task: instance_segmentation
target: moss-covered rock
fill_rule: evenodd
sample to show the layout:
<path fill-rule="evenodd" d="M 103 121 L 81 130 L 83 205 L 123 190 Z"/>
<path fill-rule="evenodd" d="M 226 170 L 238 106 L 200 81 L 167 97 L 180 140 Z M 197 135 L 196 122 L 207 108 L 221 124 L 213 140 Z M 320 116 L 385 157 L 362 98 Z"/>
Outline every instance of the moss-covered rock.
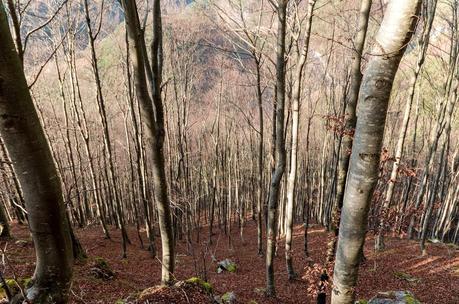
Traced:
<path fill-rule="evenodd" d="M 237 268 L 235 264 L 230 264 L 229 266 L 228 264 L 227 271 L 228 271 L 232 273 L 236 272 Z"/>
<path fill-rule="evenodd" d="M 421 304 L 417 299 L 416 300 L 412 294 L 406 294 L 404 298 L 404 300 L 406 303 L 407 304 Z"/>
<path fill-rule="evenodd" d="M 222 303 L 227 304 L 231 304 L 235 303 L 236 299 L 236 296 L 234 292 L 227 292 L 221 297 Z"/>
<path fill-rule="evenodd" d="M 200 278 L 196 277 L 192 277 L 185 281 L 186 283 L 198 285 L 199 286 L 208 293 L 211 294 L 213 291 L 212 285 L 209 283 L 205 281 Z"/>
<path fill-rule="evenodd" d="M 0 286 L 0 299 L 3 299 L 7 298 L 7 287 L 11 295 L 15 295 L 19 290 L 17 286 L 16 281 L 12 279 L 5 279 L 5 281 L 7 286 L 6 288 L 4 283 L 1 283 Z"/>
<path fill-rule="evenodd" d="M 420 304 L 420 303 L 414 296 L 411 292 L 407 291 L 391 291 L 389 292 L 384 292 L 378 293 L 378 295 L 370 300 L 367 304 Z"/>
<path fill-rule="evenodd" d="M 91 265 L 90 272 L 94 277 L 99 279 L 108 280 L 112 279 L 115 275 L 114 272 L 106 260 L 100 257 L 96 257 Z"/>
<path fill-rule="evenodd" d="M 232 273 L 236 272 L 237 268 L 236 264 L 230 260 L 228 258 L 217 263 L 217 271 L 218 273 L 222 273 L 223 271 L 227 271 Z"/>

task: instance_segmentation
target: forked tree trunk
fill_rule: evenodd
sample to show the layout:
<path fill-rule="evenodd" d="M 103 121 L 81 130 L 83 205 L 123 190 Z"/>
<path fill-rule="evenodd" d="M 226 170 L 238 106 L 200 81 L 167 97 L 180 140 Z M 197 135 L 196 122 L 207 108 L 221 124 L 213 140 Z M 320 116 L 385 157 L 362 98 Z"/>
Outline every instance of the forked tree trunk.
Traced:
<path fill-rule="evenodd" d="M 66 303 L 72 276 L 72 245 L 63 200 L 61 184 L 45 135 L 30 95 L 20 60 L 11 36 L 6 13 L 2 1 L 0 4 L 0 130 L 23 191 L 26 207 L 28 211 L 29 222 L 34 242 L 37 260 L 32 286 L 26 292 L 26 297 L 35 303 Z"/>
<path fill-rule="evenodd" d="M 141 113 L 142 121 L 145 125 L 145 130 L 152 143 L 151 147 L 154 191 L 154 195 L 157 206 L 162 245 L 162 284 L 170 284 L 173 280 L 172 274 L 174 270 L 175 262 L 174 244 L 172 224 L 165 169 L 164 151 L 163 150 L 165 132 L 164 125 L 164 113 L 161 94 L 162 54 L 162 31 L 160 1 L 155 0 L 153 4 L 153 30 L 152 53 L 152 66 L 150 70 L 146 49 L 144 37 L 140 25 L 139 18 L 135 1 L 127 0 L 123 0 L 122 3 L 124 8 L 129 40 L 134 49 L 132 53 L 133 64 L 135 76 L 135 83 L 137 94 L 141 107 Z M 151 77 L 152 97 L 150 97 L 147 81 L 147 77 Z"/>
<path fill-rule="evenodd" d="M 408 0 L 404 1 L 392 0 L 388 5 L 383 21 L 376 37 L 375 45 L 371 53 L 372 57 L 363 78 L 359 96 L 359 111 L 345 194 L 340 226 L 333 280 L 332 304 L 350 304 L 354 302 L 356 285 L 358 274 L 358 267 L 367 229 L 368 213 L 374 189 L 378 180 L 379 166 L 383 138 L 389 100 L 393 83 L 400 61 L 411 38 L 418 20 L 421 0 Z"/>

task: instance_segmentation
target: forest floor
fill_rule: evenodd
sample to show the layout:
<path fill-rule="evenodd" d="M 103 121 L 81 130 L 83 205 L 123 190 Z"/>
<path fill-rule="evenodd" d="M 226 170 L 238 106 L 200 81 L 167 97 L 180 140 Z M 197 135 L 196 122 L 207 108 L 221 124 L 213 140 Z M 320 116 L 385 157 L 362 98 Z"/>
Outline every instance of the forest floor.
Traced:
<path fill-rule="evenodd" d="M 201 232 L 201 245 L 193 244 L 195 256 L 187 253 L 187 247 L 185 241 L 179 241 L 177 245 L 177 256 L 176 276 L 178 280 L 186 280 L 204 269 L 202 263 L 205 259 L 208 280 L 217 294 L 223 294 L 230 291 L 234 292 L 239 303 L 278 303 L 316 303 L 311 294 L 318 280 L 316 271 L 320 271 L 322 262 L 325 258 L 327 235 L 324 229 L 314 226 L 310 228 L 308 236 L 309 258 L 303 256 L 303 231 L 301 226 L 295 227 L 294 244 L 294 266 L 300 275 L 298 279 L 292 282 L 288 281 L 285 266 L 283 243 L 280 243 L 279 253 L 275 260 L 275 270 L 277 293 L 277 298 L 269 301 L 262 292 L 265 282 L 265 259 L 257 255 L 256 226 L 251 220 L 244 229 L 244 242 L 239 238 L 239 229 L 235 228 L 232 234 L 232 246 L 229 245 L 228 237 L 216 228 L 212 246 L 205 245 L 208 237 L 207 233 Z M 379 291 L 409 290 L 423 303 L 439 303 L 448 304 L 459 303 L 459 248 L 450 245 L 429 243 L 427 249 L 429 255 L 421 256 L 417 242 L 387 237 L 385 251 L 378 253 L 373 252 L 373 237 L 369 235 L 365 247 L 365 255 L 367 259 L 360 268 L 357 292 L 359 299 L 369 299 Z M 120 232 L 115 230 L 111 231 L 112 240 L 104 239 L 100 228 L 96 226 L 75 230 L 88 255 L 88 260 L 76 263 L 74 270 L 74 279 L 71 292 L 71 303 L 114 303 L 120 299 L 132 298 L 144 289 L 159 284 L 160 274 L 160 261 L 156 258 L 152 259 L 148 251 L 140 248 L 140 243 L 134 228 L 128 230 L 132 244 L 128 246 L 128 258 L 121 260 Z M 29 277 L 33 272 L 35 265 L 34 251 L 27 228 L 23 226 L 13 225 L 12 232 L 15 238 L 0 243 L 4 255 L 2 269 L 6 278 L 15 275 L 19 278 Z M 107 280 L 98 279 L 93 276 L 91 269 L 97 256 L 103 258 L 115 272 L 114 278 Z M 238 264 L 236 273 L 224 272 L 220 274 L 216 273 L 217 264 L 211 259 L 212 255 L 219 261 L 227 258 Z M 180 301 L 167 301 L 163 303 L 187 303 Z M 159 237 L 156 248 L 160 248 Z M 194 265 L 199 265 L 197 272 Z"/>

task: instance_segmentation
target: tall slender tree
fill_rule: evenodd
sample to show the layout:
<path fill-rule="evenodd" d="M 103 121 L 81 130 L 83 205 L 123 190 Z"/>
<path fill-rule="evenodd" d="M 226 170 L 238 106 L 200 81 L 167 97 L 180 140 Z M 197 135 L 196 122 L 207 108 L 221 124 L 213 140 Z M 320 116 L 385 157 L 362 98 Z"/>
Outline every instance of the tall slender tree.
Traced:
<path fill-rule="evenodd" d="M 174 270 L 175 262 L 174 244 L 170 204 L 165 169 L 164 149 L 165 127 L 163 103 L 161 94 L 162 76 L 162 28 L 160 0 L 153 0 L 153 39 L 151 45 L 151 64 L 148 59 L 144 35 L 141 27 L 136 4 L 134 0 L 123 0 L 122 3 L 124 8 L 129 40 L 134 49 L 132 56 L 134 71 L 136 92 L 139 99 L 142 121 L 145 125 L 145 131 L 151 142 L 151 149 L 154 191 L 154 196 L 157 206 L 162 245 L 162 275 L 161 280 L 163 284 L 170 284 L 173 280 L 172 274 Z M 149 91 L 148 84 L 152 90 Z"/>
<path fill-rule="evenodd" d="M 266 292 L 268 296 L 274 297 L 276 295 L 274 277 L 274 258 L 276 246 L 278 207 L 282 177 L 284 173 L 286 164 L 286 157 L 284 133 L 285 90 L 285 62 L 286 40 L 286 19 L 288 0 L 278 0 L 276 5 L 278 20 L 276 62 L 276 96 L 275 105 L 276 113 L 275 112 L 276 127 L 272 130 L 275 135 L 275 140 L 273 144 L 275 147 L 275 160 L 274 169 L 272 173 L 268 202 L 267 231 L 266 267 L 267 285 Z"/>
<path fill-rule="evenodd" d="M 312 25 L 312 21 L 316 0 L 310 0 L 308 7 L 308 16 L 304 32 L 304 44 L 300 52 L 293 88 L 292 121 L 291 139 L 292 137 L 291 147 L 290 170 L 288 174 L 287 183 L 286 230 L 285 253 L 288 277 L 291 281 L 296 275 L 293 267 L 292 248 L 293 220 L 294 215 L 295 203 L 297 172 L 298 147 L 300 115 L 300 102 L 302 86 L 303 72 L 306 62 L 309 49 L 309 45 Z"/>

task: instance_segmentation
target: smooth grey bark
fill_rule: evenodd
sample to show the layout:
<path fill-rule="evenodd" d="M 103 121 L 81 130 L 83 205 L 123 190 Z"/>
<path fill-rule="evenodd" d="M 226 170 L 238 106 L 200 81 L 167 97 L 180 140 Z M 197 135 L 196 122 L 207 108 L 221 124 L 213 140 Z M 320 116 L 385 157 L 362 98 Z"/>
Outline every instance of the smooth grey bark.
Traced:
<path fill-rule="evenodd" d="M 122 0 L 123 7 L 124 7 L 129 40 L 134 49 L 132 53 L 136 92 L 139 99 L 142 121 L 145 126 L 145 130 L 152 143 L 151 147 L 154 191 L 154 195 L 157 206 L 162 246 L 162 284 L 168 284 L 172 283 L 175 264 L 174 242 L 172 222 L 165 169 L 164 149 L 163 151 L 165 133 L 164 122 L 164 112 L 161 95 L 162 73 L 162 29 L 160 1 L 156 0 L 153 3 L 153 39 L 151 47 L 152 52 L 151 57 L 152 61 L 151 68 L 148 60 L 143 32 L 141 28 L 137 9 L 135 1 L 127 0 Z M 151 87 L 151 97 L 148 88 L 148 82 Z"/>
<path fill-rule="evenodd" d="M 276 296 L 274 277 L 274 258 L 276 245 L 278 204 L 280 195 L 280 188 L 282 177 L 284 173 L 286 164 L 286 157 L 284 133 L 285 88 L 285 55 L 286 45 L 285 41 L 286 35 L 286 13 L 288 0 L 278 0 L 277 5 L 278 24 L 277 37 L 277 49 L 276 54 L 277 58 L 276 67 L 276 110 L 275 117 L 276 125 L 273 131 L 273 136 L 275 133 L 275 140 L 273 143 L 275 150 L 274 169 L 272 175 L 268 201 L 267 232 L 266 265 L 266 294 L 271 297 Z"/>
<path fill-rule="evenodd" d="M 353 145 L 341 219 L 334 271 L 332 299 L 332 304 L 349 304 L 354 302 L 360 256 L 364 244 L 367 227 L 369 207 L 378 178 L 381 151 L 388 106 L 393 83 L 400 61 L 411 38 L 417 24 L 421 1 L 417 0 L 398 1 L 392 0 L 388 6 L 375 40 L 375 45 L 372 50 L 372 55 L 362 81 L 359 98 L 358 118 Z"/>
<path fill-rule="evenodd" d="M 300 118 L 300 101 L 302 84 L 303 72 L 307 58 L 308 53 L 314 7 L 316 3 L 316 0 L 310 0 L 308 7 L 308 17 L 306 23 L 304 37 L 304 44 L 299 57 L 293 88 L 292 117 L 291 147 L 290 170 L 287 179 L 287 195 L 286 218 L 285 254 L 288 278 L 290 280 L 294 279 L 297 276 L 293 268 L 292 247 L 293 222 L 295 203 L 297 172 L 298 144 L 298 138 Z"/>
<path fill-rule="evenodd" d="M 332 213 L 331 228 L 333 235 L 331 240 L 328 245 L 326 262 L 330 262 L 334 261 L 337 239 L 339 233 L 340 217 L 343 201 L 346 182 L 349 166 L 349 162 L 351 153 L 355 128 L 357 120 L 356 113 L 357 102 L 362 79 L 361 66 L 362 56 L 367 33 L 372 0 L 361 0 L 360 13 L 358 25 L 358 31 L 354 43 L 355 48 L 354 57 L 352 65 L 350 94 L 345 107 L 345 123 L 341 145 L 337 174 L 336 187 L 336 195 Z"/>
<path fill-rule="evenodd" d="M 149 241 L 148 249 L 152 257 L 156 257 L 156 251 L 154 229 L 152 217 L 153 217 L 152 206 L 147 194 L 147 186 L 146 165 L 143 141 L 143 134 L 141 118 L 140 116 L 137 120 L 136 113 L 136 109 L 139 109 L 139 105 L 135 103 L 135 101 L 131 83 L 132 76 L 130 64 L 130 50 L 129 39 L 127 32 L 125 36 L 126 48 L 126 71 L 128 87 L 128 97 L 131 110 L 131 118 L 134 129 L 135 145 L 137 168 L 137 175 L 139 180 L 138 185 L 144 213 L 144 221 L 147 237 Z"/>
<path fill-rule="evenodd" d="M 22 188 L 35 247 L 37 261 L 32 285 L 26 292 L 26 297 L 34 303 L 66 303 L 71 282 L 72 274 L 72 244 L 63 201 L 61 183 L 42 127 L 37 113 L 31 98 L 23 70 L 21 61 L 15 49 L 3 3 L 0 3 L 0 132 L 12 161 L 14 169 Z"/>
<path fill-rule="evenodd" d="M 417 81 L 423 65 L 429 44 L 432 26 L 435 15 L 437 3 L 436 0 L 429 1 L 432 6 L 428 5 L 425 15 L 426 21 L 422 35 L 419 39 L 420 50 L 418 56 L 415 69 L 411 78 L 408 94 L 404 110 L 403 119 L 400 127 L 400 131 L 396 146 L 395 159 L 391 172 L 385 198 L 380 216 L 380 221 L 378 227 L 378 232 L 375 241 L 375 250 L 382 250 L 385 248 L 384 239 L 384 234 L 385 218 L 390 207 L 398 174 L 401 159 L 408 127 L 412 105 L 414 98 Z"/>

